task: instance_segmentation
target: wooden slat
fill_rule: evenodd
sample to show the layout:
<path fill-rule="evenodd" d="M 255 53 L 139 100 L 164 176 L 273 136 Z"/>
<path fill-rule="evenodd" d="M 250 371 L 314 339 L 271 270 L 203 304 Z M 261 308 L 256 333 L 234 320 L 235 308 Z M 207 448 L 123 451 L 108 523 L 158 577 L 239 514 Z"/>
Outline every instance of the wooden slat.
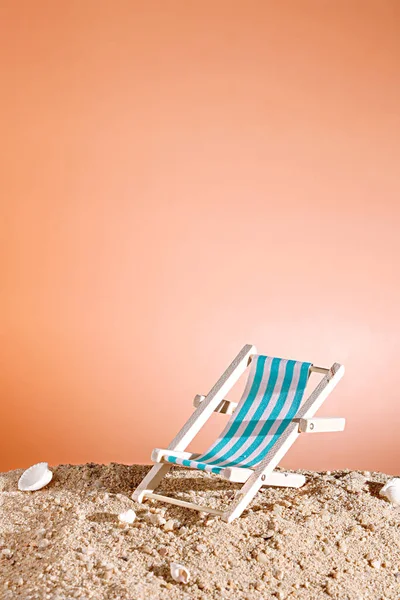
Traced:
<path fill-rule="evenodd" d="M 328 374 L 329 370 L 328 368 L 324 368 L 312 365 L 310 368 L 310 372 L 313 372 L 325 375 Z"/>
<path fill-rule="evenodd" d="M 148 498 L 168 503 L 187 508 L 196 510 L 202 512 L 206 512 L 212 514 L 221 516 L 224 512 L 222 510 L 214 509 L 204 506 L 170 497 L 152 493 L 144 493 L 144 498 Z"/>

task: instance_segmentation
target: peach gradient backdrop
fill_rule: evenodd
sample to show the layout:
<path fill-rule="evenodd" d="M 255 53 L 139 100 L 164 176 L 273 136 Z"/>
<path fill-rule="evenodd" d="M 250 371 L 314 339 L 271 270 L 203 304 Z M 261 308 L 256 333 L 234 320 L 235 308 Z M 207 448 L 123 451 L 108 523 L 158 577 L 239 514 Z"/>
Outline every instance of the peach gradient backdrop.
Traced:
<path fill-rule="evenodd" d="M 399 472 L 399 406 L 400 98 L 400 3 L 395 0 L 194 1 L 4 0 L 0 3 L 1 131 L 0 149 L 1 221 L 1 357 L 1 471 L 38 462 L 148 462 L 152 447 L 167 445 L 190 413 L 194 393 L 206 393 L 244 343 L 254 343 L 264 353 L 313 361 L 326 367 L 336 360 L 346 364 L 347 374 L 320 414 L 347 417 L 346 433 L 302 438 L 283 461 L 286 466 L 322 469 L 349 467 Z M 200 450 L 222 426 L 223 416 L 214 415 L 209 427 L 191 447 Z"/>

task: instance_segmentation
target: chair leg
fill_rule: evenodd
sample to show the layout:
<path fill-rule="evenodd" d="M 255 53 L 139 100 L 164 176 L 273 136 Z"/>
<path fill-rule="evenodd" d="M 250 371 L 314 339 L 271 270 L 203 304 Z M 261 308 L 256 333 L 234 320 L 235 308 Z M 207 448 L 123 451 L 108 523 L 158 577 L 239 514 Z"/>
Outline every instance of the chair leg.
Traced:
<path fill-rule="evenodd" d="M 172 465 L 164 463 L 160 463 L 153 466 L 149 472 L 142 481 L 136 489 L 132 495 L 132 499 L 137 502 L 142 503 L 144 499 L 145 493 L 152 493 L 158 486 L 163 478 L 168 472 Z"/>
<path fill-rule="evenodd" d="M 265 481 L 256 470 L 251 477 L 245 482 L 241 489 L 227 510 L 222 514 L 222 520 L 229 523 L 239 517 L 263 485 Z M 274 467 L 271 467 L 271 472 Z"/>

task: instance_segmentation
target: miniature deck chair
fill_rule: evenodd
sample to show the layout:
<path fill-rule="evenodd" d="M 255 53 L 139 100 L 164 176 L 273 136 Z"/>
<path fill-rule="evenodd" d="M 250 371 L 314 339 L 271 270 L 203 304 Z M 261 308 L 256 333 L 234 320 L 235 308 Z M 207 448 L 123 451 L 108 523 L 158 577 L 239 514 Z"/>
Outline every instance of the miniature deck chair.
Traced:
<path fill-rule="evenodd" d="M 197 395 L 194 400 L 195 410 L 181 430 L 166 449 L 154 449 L 152 459 L 155 464 L 134 492 L 132 498 L 140 503 L 149 498 L 219 515 L 227 522 L 231 522 L 240 515 L 261 487 L 265 485 L 299 488 L 305 483 L 305 476 L 273 471 L 300 433 L 336 431 L 343 431 L 346 420 L 339 418 L 314 418 L 315 413 L 344 374 L 344 367 L 335 362 L 330 369 L 316 367 L 309 363 L 257 355 L 255 346 L 245 345 L 206 397 Z M 215 473 L 229 481 L 244 483 L 230 506 L 224 511 L 152 493 L 173 464 Z M 204 454 L 198 454 L 184 451 L 214 411 L 231 415 L 229 422 L 218 438 Z M 250 364 L 250 374 L 240 402 L 236 404 L 223 398 Z M 309 376 L 312 371 L 324 376 L 306 400 L 302 402 Z"/>

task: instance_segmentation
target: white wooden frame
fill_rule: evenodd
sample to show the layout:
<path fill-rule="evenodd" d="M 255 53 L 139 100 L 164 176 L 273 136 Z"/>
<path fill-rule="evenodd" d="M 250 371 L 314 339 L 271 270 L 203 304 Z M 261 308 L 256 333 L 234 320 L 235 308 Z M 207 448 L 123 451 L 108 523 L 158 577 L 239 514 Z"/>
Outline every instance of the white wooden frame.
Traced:
<path fill-rule="evenodd" d="M 314 415 L 344 374 L 344 366 L 335 362 L 330 369 L 312 366 L 309 370 L 325 375 L 300 408 L 298 414 L 259 465 L 254 470 L 235 467 L 230 467 L 223 470 L 220 474 L 230 481 L 243 482 L 243 486 L 228 509 L 223 511 L 153 493 L 171 467 L 172 463 L 163 462 L 163 456 L 167 453 L 194 460 L 199 455 L 184 451 L 214 411 L 231 414 L 237 406 L 229 407 L 234 403 L 224 400 L 224 396 L 231 389 L 250 363 L 252 356 L 256 354 L 256 348 L 251 345 L 245 345 L 214 386 L 206 397 L 196 395 L 197 408 L 166 449 L 155 449 L 151 458 L 157 462 L 136 489 L 131 498 L 141 504 L 145 498 L 149 498 L 221 516 L 224 521 L 229 522 L 240 516 L 260 488 L 265 485 L 273 485 L 299 487 L 305 483 L 305 477 L 295 474 L 287 474 L 273 471 L 301 432 L 332 431 L 341 431 L 344 427 L 344 419 L 315 419 Z"/>

